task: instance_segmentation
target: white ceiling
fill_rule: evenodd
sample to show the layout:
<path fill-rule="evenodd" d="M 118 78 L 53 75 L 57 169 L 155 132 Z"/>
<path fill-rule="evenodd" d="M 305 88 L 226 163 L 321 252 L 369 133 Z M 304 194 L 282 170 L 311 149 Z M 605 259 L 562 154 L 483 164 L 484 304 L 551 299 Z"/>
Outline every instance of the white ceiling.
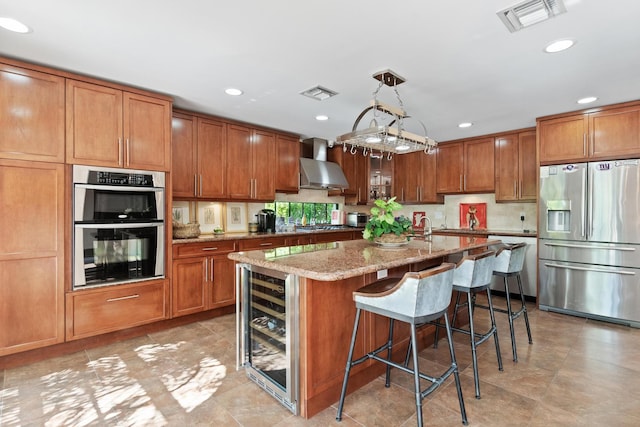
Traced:
<path fill-rule="evenodd" d="M 495 14 L 518 0 L 320 0 L 245 0 L 223 1 L 197 0 L 0 0 L 0 15 L 19 19 L 34 30 L 29 34 L 15 34 L 0 28 L 0 54 L 172 95 L 175 106 L 330 140 L 350 131 L 358 114 L 366 107 L 378 85 L 372 74 L 390 68 L 408 80 L 397 88 L 407 112 L 425 123 L 430 137 L 441 141 L 533 126 L 536 117 L 586 108 L 575 103 L 579 97 L 598 96 L 595 106 L 640 99 L 640 0 L 565 0 L 567 13 L 511 34 Z M 319 84 L 340 94 L 325 101 L 315 101 L 298 93 Z M 578 42 L 572 49 L 555 55 L 542 52 L 547 42 L 570 37 Z M 397 105 L 392 87 L 382 87 L 379 99 Z M 234 98 L 223 93 L 226 87 L 242 88 L 244 95 Z M 473 121 L 472 128 L 458 129 L 458 122 Z M 320 113 L 331 117 L 322 123 L 313 118 Z M 421 133 L 413 124 L 408 119 L 406 129 Z"/>

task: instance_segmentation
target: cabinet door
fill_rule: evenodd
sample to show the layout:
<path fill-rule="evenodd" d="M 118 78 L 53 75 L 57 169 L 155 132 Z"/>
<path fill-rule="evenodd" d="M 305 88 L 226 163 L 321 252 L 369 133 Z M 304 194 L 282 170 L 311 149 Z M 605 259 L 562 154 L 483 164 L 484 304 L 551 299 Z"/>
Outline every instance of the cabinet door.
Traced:
<path fill-rule="evenodd" d="M 521 201 L 531 201 L 533 202 L 537 200 L 537 173 L 536 150 L 536 131 L 524 132 L 519 134 L 519 157 L 518 161 L 519 169 L 519 197 Z"/>
<path fill-rule="evenodd" d="M 202 118 L 198 119 L 198 134 L 197 138 L 198 144 L 197 154 L 198 176 L 198 196 L 204 198 L 224 198 L 226 195 L 226 189 L 227 169 L 236 167 L 234 163 L 227 163 L 226 123 Z"/>
<path fill-rule="evenodd" d="M 172 187 L 173 197 L 193 197 L 197 195 L 196 163 L 197 159 L 197 147 L 196 143 L 197 135 L 197 119 L 193 116 L 175 113 L 172 119 Z"/>
<path fill-rule="evenodd" d="M 252 191 L 252 177 L 251 138 L 251 129 L 244 127 L 231 124 L 227 126 L 227 158 L 226 171 L 227 193 L 228 197 L 232 199 L 249 199 Z"/>
<path fill-rule="evenodd" d="M 123 150 L 123 134 L 122 91 L 107 87 L 73 80 L 67 80 L 66 89 L 66 158 L 68 163 L 90 165 L 120 167 L 124 167 Z"/>
<path fill-rule="evenodd" d="M 518 200 L 519 172 L 519 151 L 518 147 L 519 143 L 518 134 L 501 135 L 495 138 L 495 195 L 496 201 L 513 201 Z M 535 151 L 534 153 L 534 161 L 535 159 Z"/>
<path fill-rule="evenodd" d="M 465 192 L 494 192 L 495 188 L 494 178 L 495 174 L 494 161 L 495 163 L 494 144 L 494 138 L 484 138 L 464 142 L 464 168 L 465 170 L 463 182 Z"/>
<path fill-rule="evenodd" d="M 0 158 L 8 158 L 63 163 L 64 159 L 65 115 L 65 86 L 64 79 L 60 77 L 6 65 L 0 63 Z"/>
<path fill-rule="evenodd" d="M 590 156 L 594 158 L 635 157 L 640 156 L 640 107 L 635 106 L 631 107 L 621 108 L 594 113 L 589 114 L 589 128 L 591 137 L 590 146 Z"/>
<path fill-rule="evenodd" d="M 213 279 L 210 288 L 210 296 L 208 308 L 211 309 L 235 304 L 235 262 L 227 258 L 227 254 L 213 257 L 213 273 L 212 271 Z"/>
<path fill-rule="evenodd" d="M 537 129 L 540 141 L 539 155 L 541 164 L 550 164 L 584 160 L 587 156 L 586 137 L 588 126 L 588 121 L 587 116 L 577 115 L 578 116 L 561 117 L 561 118 L 539 121 Z"/>
<path fill-rule="evenodd" d="M 65 240 L 64 233 L 65 223 L 64 214 L 65 194 L 64 165 L 41 162 L 28 162 L 0 159 L 0 280 L 0 345 L 0 356 L 59 343 L 64 341 L 64 298 Z"/>
<path fill-rule="evenodd" d="M 276 163 L 276 190 L 287 193 L 297 193 L 299 189 L 299 173 L 300 143 L 298 138 L 284 135 L 276 134 L 276 140 L 277 156 Z"/>
<path fill-rule="evenodd" d="M 459 193 L 463 191 L 463 158 L 464 152 L 462 143 L 450 143 L 437 146 L 437 167 L 436 187 L 438 193 Z"/>
<path fill-rule="evenodd" d="M 142 95 L 125 92 L 123 97 L 124 107 L 124 121 L 125 167 L 130 168 L 148 170 L 168 171 L 170 166 L 171 132 L 171 103 L 165 100 Z"/>
<path fill-rule="evenodd" d="M 252 199 L 258 200 L 271 201 L 275 199 L 276 148 L 275 137 L 275 133 L 259 130 L 254 130 L 252 134 L 251 148 L 252 152 L 253 166 L 252 174 L 253 182 L 253 192 Z"/>
<path fill-rule="evenodd" d="M 328 160 L 336 163 L 340 165 L 350 187 L 342 190 L 329 190 L 328 195 L 333 196 L 331 195 L 357 196 L 357 185 L 356 156 L 359 154 L 351 155 L 348 149 L 345 153 L 343 146 L 338 146 L 328 150 Z"/>
<path fill-rule="evenodd" d="M 437 167 L 437 157 L 436 153 L 426 154 L 424 152 L 420 152 L 421 166 L 421 176 L 419 200 L 420 202 L 431 203 L 444 203 L 444 196 L 437 193 L 436 189 Z"/>
<path fill-rule="evenodd" d="M 172 316 L 175 317 L 202 311 L 206 309 L 205 288 L 212 273 L 212 258 L 204 257 L 195 257 L 176 260 L 173 263 L 172 307 Z"/>
<path fill-rule="evenodd" d="M 367 204 L 369 200 L 369 161 L 368 157 L 362 156 L 361 151 L 354 155 L 356 175 L 355 179 L 356 185 L 356 204 Z"/>

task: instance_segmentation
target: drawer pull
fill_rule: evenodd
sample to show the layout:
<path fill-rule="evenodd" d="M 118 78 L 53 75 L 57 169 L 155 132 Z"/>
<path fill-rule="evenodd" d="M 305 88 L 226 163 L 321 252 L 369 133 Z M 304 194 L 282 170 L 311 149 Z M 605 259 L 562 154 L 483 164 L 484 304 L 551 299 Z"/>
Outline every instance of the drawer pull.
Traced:
<path fill-rule="evenodd" d="M 218 250 L 218 248 L 217 247 L 213 247 L 211 248 L 202 248 L 203 251 L 211 251 Z"/>
<path fill-rule="evenodd" d="M 133 294 L 135 295 L 123 296 L 125 297 L 111 298 L 107 299 L 107 302 L 114 302 L 124 300 L 139 298 L 140 295 L 138 294 Z"/>
<path fill-rule="evenodd" d="M 270 246 L 274 244 L 270 242 L 264 242 L 266 243 L 261 243 L 260 246 Z"/>

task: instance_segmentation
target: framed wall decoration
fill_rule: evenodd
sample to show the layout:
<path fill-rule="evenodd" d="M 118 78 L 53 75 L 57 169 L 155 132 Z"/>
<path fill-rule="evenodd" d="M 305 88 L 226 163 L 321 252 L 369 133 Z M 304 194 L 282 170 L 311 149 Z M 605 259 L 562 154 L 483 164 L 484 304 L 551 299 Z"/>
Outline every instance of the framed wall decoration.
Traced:
<path fill-rule="evenodd" d="M 197 220 L 200 225 L 201 233 L 213 233 L 215 229 L 223 229 L 222 207 L 222 203 L 202 202 L 197 202 L 197 211 L 198 215 Z"/>
<path fill-rule="evenodd" d="M 247 217 L 247 203 L 237 203 L 226 203 L 225 216 L 225 232 L 247 232 L 248 228 Z"/>

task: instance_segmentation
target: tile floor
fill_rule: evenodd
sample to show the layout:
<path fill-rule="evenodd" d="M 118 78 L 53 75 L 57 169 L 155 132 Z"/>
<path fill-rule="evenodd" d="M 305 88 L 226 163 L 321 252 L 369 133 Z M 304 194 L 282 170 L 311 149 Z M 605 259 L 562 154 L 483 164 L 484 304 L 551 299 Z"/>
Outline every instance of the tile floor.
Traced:
<path fill-rule="evenodd" d="M 277 426 L 414 426 L 416 422 L 411 377 L 396 370 L 391 388 L 385 388 L 381 377 L 346 398 L 343 422 L 335 422 L 336 404 L 309 420 L 294 416 L 235 369 L 234 316 L 230 315 L 168 330 L 107 346 L 0 372 L 0 426 Z M 470 426 L 640 426 L 640 330 L 537 310 L 529 305 L 534 344 L 528 345 L 522 318 L 516 321 L 519 363 L 513 363 L 506 315 L 497 313 L 504 372 L 498 372 L 493 342 L 489 341 L 478 348 L 482 399 L 474 399 L 471 357 L 467 336 L 455 333 L 454 340 Z M 425 425 L 462 426 L 453 381 L 449 380 L 424 402 Z M 426 371 L 447 361 L 447 347 L 443 340 L 438 348 L 421 351 L 421 367 Z M 487 321 L 484 310 L 477 310 L 477 327 Z M 504 299 L 496 298 L 498 305 L 504 306 Z"/>

